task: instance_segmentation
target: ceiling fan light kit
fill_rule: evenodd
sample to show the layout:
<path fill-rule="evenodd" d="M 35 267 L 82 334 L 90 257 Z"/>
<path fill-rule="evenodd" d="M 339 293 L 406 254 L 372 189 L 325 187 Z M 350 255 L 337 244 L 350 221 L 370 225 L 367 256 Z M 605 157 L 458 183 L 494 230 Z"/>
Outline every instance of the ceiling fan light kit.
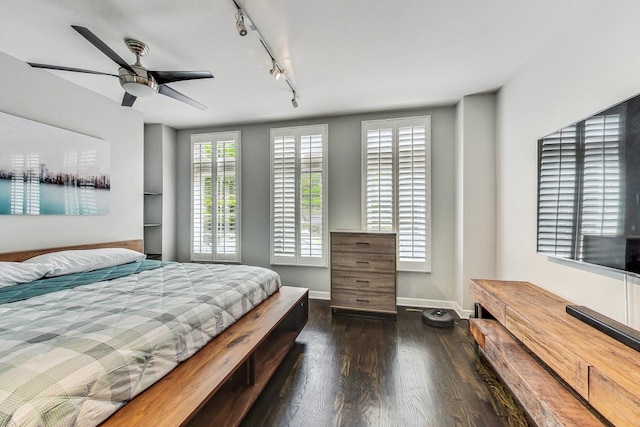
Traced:
<path fill-rule="evenodd" d="M 136 74 L 132 74 L 129 70 L 120 67 L 119 72 L 119 76 L 120 84 L 125 91 L 139 98 L 143 98 L 150 97 L 158 93 L 159 86 L 151 75 L 150 75 L 143 70 L 136 70 Z"/>

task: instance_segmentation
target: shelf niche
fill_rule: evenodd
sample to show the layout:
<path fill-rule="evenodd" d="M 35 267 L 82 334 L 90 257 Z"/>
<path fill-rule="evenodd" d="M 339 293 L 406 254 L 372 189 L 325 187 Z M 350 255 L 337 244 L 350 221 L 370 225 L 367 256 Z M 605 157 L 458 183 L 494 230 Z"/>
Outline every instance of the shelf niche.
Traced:
<path fill-rule="evenodd" d="M 157 124 L 145 125 L 144 134 L 144 251 L 151 259 L 170 260 L 176 260 L 176 167 L 175 163 L 176 155 L 176 131 L 168 126 Z"/>

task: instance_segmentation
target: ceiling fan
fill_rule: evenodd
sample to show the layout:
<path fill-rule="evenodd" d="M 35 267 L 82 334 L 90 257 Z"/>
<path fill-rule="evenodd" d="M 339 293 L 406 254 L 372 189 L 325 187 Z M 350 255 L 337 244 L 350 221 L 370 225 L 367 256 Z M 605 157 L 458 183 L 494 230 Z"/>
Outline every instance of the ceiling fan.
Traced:
<path fill-rule="evenodd" d="M 154 71 L 148 70 L 140 63 L 140 58 L 149 52 L 147 45 L 137 40 L 127 38 L 125 42 L 130 51 L 136 55 L 136 63 L 129 65 L 115 52 L 87 28 L 79 26 L 72 25 L 73 28 L 108 57 L 119 65 L 118 75 L 96 71 L 70 67 L 28 62 L 31 67 L 67 71 L 118 77 L 121 85 L 125 92 L 121 105 L 131 107 L 138 97 L 148 97 L 159 93 L 203 110 L 208 107 L 168 86 L 167 83 L 187 80 L 213 78 L 212 74 L 208 71 Z"/>

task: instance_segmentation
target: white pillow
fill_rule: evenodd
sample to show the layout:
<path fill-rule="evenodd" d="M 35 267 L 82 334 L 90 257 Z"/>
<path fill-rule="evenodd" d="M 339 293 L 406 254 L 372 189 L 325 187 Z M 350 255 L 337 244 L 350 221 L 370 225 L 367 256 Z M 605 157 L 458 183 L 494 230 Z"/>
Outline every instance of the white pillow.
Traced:
<path fill-rule="evenodd" d="M 24 261 L 26 263 L 44 263 L 49 265 L 49 270 L 45 276 L 52 277 L 74 273 L 91 271 L 102 268 L 141 261 L 147 258 L 145 254 L 135 251 L 123 248 L 104 248 L 100 249 L 74 250 L 60 251 L 37 256 Z"/>
<path fill-rule="evenodd" d="M 50 265 L 45 263 L 32 263 L 10 262 L 0 262 L 0 288 L 33 281 L 42 278 L 49 271 Z"/>

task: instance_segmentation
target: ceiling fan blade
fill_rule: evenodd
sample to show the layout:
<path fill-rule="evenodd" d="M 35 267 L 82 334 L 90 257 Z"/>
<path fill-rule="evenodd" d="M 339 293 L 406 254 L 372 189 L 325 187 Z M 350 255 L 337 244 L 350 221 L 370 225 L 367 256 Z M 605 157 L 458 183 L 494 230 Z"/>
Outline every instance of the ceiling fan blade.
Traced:
<path fill-rule="evenodd" d="M 118 77 L 118 75 L 96 71 L 77 68 L 71 67 L 61 66 L 46 64 L 27 62 L 32 67 L 37 68 L 67 71 L 85 73 L 89 74 L 104 75 Z"/>
<path fill-rule="evenodd" d="M 119 65 L 127 69 L 132 72 L 134 71 L 129 64 L 128 64 L 116 53 L 100 39 L 93 33 L 88 29 L 84 27 L 72 25 L 75 30 L 107 56 Z"/>
<path fill-rule="evenodd" d="M 178 81 L 198 79 L 213 78 L 214 76 L 208 71 L 149 71 L 154 77 L 159 84 L 164 84 Z"/>
<path fill-rule="evenodd" d="M 170 97 L 183 102 L 199 109 L 204 110 L 208 108 L 206 106 L 179 92 L 163 84 L 159 85 L 159 93 Z"/>
<path fill-rule="evenodd" d="M 121 106 L 131 107 L 134 103 L 137 98 L 137 97 L 125 91 L 124 96 L 122 101 Z"/>

